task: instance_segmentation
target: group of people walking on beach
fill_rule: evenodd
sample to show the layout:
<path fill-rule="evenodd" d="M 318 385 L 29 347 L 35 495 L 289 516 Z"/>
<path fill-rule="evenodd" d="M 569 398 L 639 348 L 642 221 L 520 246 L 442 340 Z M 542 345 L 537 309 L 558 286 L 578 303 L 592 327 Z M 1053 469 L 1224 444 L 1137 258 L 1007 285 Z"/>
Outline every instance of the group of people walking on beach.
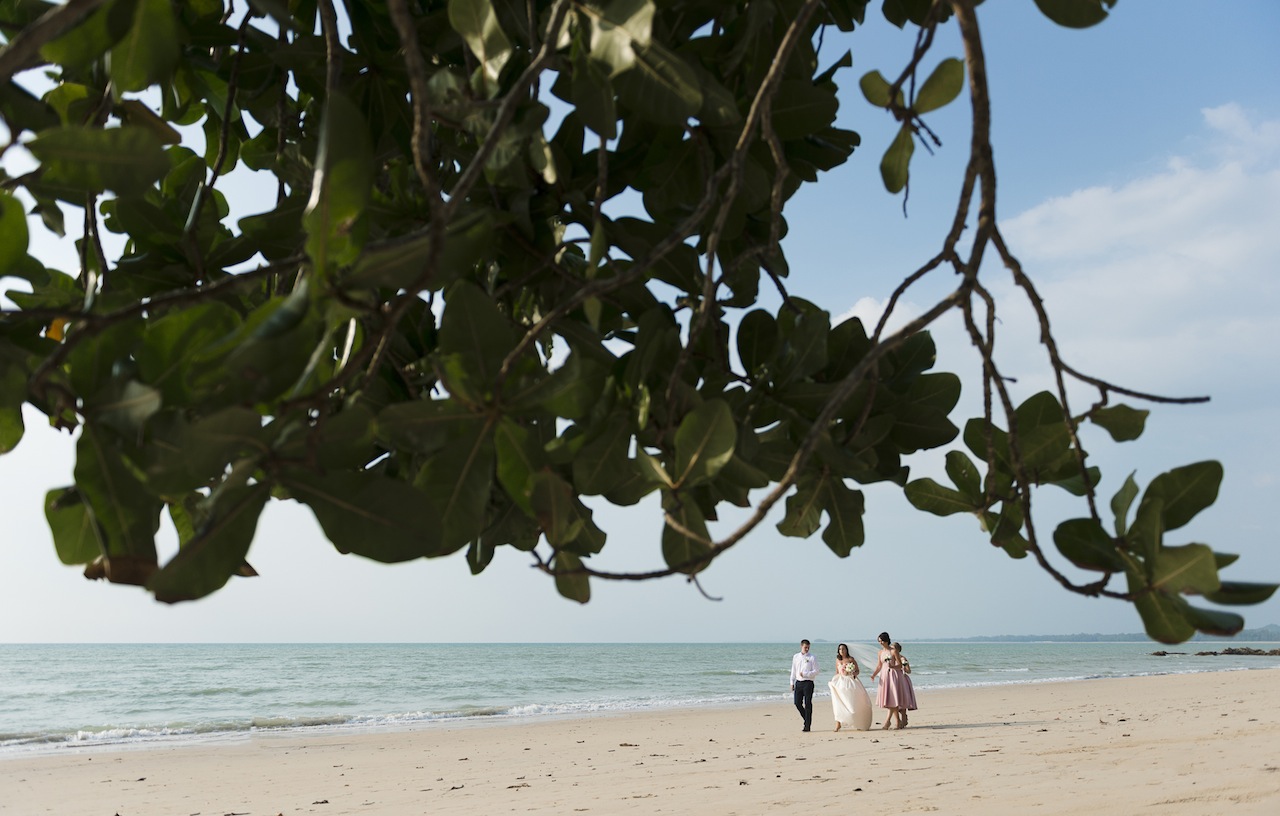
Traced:
<path fill-rule="evenodd" d="M 896 721 L 896 729 L 907 727 L 909 711 L 917 710 L 917 703 L 910 675 L 910 663 L 902 654 L 901 644 L 891 641 L 887 631 L 878 636 L 879 649 L 876 666 L 870 678 L 877 681 L 876 705 L 888 711 L 881 729 L 889 729 Z M 857 660 L 850 653 L 846 644 L 840 643 L 837 648 L 835 676 L 829 681 L 836 731 L 849 726 L 861 731 L 870 730 L 872 719 L 870 698 L 859 677 L 861 670 Z M 803 720 L 803 731 L 810 731 L 812 723 L 814 684 L 820 666 L 808 640 L 802 640 L 799 652 L 793 656 L 790 679 L 795 705 Z"/>

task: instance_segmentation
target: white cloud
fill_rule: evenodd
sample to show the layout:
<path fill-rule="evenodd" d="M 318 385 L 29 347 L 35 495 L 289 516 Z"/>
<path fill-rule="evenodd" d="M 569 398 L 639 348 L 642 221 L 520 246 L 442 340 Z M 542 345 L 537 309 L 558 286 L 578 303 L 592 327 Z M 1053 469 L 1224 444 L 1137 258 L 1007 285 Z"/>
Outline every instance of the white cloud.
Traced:
<path fill-rule="evenodd" d="M 832 319 L 832 325 L 837 325 L 852 317 L 856 317 L 860 319 L 867 334 L 871 336 L 888 306 L 888 298 L 880 299 L 863 296 L 852 307 Z M 917 305 L 900 299 L 885 327 L 885 335 L 891 334 L 919 315 L 921 311 Z"/>
<path fill-rule="evenodd" d="M 1280 122 L 1257 122 L 1235 104 L 1202 111 L 1210 136 L 1201 155 L 1172 157 L 1163 171 L 1113 187 L 1090 187 L 1047 201 L 1000 224 L 1009 244 L 1039 288 L 1065 356 L 1077 367 L 1136 388 L 1172 394 L 1199 393 L 1210 387 L 1268 387 L 1257 375 L 1280 368 L 1274 340 L 1280 332 L 1280 288 L 1275 273 L 1280 266 L 1280 235 L 1275 214 L 1280 211 Z M 1011 308 L 1010 300 L 1022 297 L 1003 289 L 1004 336 L 1027 337 L 1030 342 L 1008 344 L 1014 366 L 1036 339 L 1033 317 L 1026 308 Z"/>

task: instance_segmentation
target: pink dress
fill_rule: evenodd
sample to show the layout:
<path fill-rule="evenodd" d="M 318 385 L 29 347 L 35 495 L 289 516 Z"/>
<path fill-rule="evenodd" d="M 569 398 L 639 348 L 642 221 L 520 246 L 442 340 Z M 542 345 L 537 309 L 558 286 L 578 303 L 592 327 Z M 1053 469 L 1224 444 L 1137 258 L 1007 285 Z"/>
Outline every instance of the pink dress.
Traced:
<path fill-rule="evenodd" d="M 879 656 L 881 666 L 877 686 L 877 706 L 883 708 L 915 708 L 914 690 L 908 685 L 899 660 L 891 650 L 883 650 Z"/>
<path fill-rule="evenodd" d="M 913 685 L 910 675 L 903 671 L 902 676 L 905 692 L 905 702 L 903 706 L 906 710 L 915 711 L 918 707 Z"/>

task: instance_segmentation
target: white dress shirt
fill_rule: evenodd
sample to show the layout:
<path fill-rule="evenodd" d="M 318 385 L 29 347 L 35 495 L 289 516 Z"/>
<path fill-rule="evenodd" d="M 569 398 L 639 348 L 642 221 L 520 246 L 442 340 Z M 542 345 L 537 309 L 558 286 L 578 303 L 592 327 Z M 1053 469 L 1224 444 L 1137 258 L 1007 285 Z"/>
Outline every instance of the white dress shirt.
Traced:
<path fill-rule="evenodd" d="M 809 653 L 799 652 L 794 655 L 790 675 L 790 681 L 793 686 L 799 680 L 814 680 L 819 671 L 816 656 L 810 651 Z"/>

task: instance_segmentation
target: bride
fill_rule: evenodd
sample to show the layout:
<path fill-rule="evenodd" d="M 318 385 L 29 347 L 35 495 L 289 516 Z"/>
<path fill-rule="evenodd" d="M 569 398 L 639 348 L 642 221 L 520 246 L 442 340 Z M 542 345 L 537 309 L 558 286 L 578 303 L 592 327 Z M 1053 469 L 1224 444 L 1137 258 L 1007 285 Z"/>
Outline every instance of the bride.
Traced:
<path fill-rule="evenodd" d="M 872 714 L 870 699 L 863 685 L 859 679 L 860 668 L 856 659 L 850 655 L 847 645 L 842 643 L 838 646 L 836 662 L 836 674 L 829 683 L 835 720 L 835 731 L 840 731 L 843 726 L 852 726 L 862 732 L 870 729 Z"/>

